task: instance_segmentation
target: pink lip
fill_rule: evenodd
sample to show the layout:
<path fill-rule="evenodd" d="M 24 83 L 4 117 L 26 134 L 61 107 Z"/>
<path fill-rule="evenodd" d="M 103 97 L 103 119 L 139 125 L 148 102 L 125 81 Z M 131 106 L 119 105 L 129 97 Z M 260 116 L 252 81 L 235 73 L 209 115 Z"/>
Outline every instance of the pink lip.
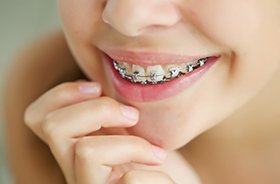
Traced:
<path fill-rule="evenodd" d="M 155 85 L 144 85 L 132 83 L 122 78 L 118 71 L 115 70 L 113 64 L 113 59 L 107 55 L 103 53 L 103 58 L 107 74 L 111 78 L 113 85 L 120 96 L 129 101 L 142 102 L 148 102 L 162 100 L 169 97 L 173 96 L 189 88 L 208 71 L 219 58 L 219 56 L 208 56 L 208 60 L 206 64 L 190 73 L 175 79 L 169 82 L 164 83 Z M 138 61 L 142 63 L 141 64 L 146 61 Z M 135 56 L 133 61 L 136 61 Z M 142 58 L 147 56 L 145 54 Z M 151 65 L 150 61 L 148 65 Z M 186 60 L 183 61 L 186 62 Z"/>
<path fill-rule="evenodd" d="M 185 63 L 192 62 L 199 60 L 199 59 L 208 57 L 210 55 L 191 56 L 190 56 L 175 54 L 162 53 L 146 52 L 127 51 L 121 50 L 104 50 L 105 53 L 111 58 L 116 61 L 129 62 L 127 63 L 134 64 L 144 66 L 158 65 L 171 64 Z M 214 56 L 212 53 L 211 55 Z"/>

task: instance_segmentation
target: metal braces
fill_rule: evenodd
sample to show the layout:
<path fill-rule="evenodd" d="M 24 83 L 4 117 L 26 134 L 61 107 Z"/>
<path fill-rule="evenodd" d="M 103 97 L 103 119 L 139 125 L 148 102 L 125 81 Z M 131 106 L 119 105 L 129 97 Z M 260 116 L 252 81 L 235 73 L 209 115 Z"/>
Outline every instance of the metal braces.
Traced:
<path fill-rule="evenodd" d="M 169 69 L 170 77 L 168 77 L 164 75 L 157 75 L 156 71 L 152 71 L 150 74 L 150 76 L 141 76 L 139 72 L 140 71 L 134 71 L 133 74 L 128 74 L 125 67 L 121 67 L 117 61 L 113 61 L 114 68 L 118 71 L 122 77 L 122 78 L 127 79 L 134 83 L 149 84 L 157 84 L 167 82 L 186 74 L 187 73 L 189 73 L 202 66 L 208 61 L 208 58 L 203 58 L 201 59 L 200 59 L 196 62 L 195 63 L 186 65 L 186 69 L 185 67 L 186 72 L 182 72 L 178 67 L 172 67 Z M 145 78 L 149 77 L 151 79 L 149 80 L 144 80 L 146 81 L 139 80 L 142 78 L 146 77 Z M 157 81 L 157 78 L 163 76 L 163 78 L 161 81 Z"/>

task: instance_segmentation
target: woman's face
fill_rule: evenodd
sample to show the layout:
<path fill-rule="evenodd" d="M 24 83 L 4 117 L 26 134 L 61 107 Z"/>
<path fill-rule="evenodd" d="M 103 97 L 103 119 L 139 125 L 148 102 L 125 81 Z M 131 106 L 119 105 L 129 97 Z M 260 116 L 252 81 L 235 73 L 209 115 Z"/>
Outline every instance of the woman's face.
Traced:
<path fill-rule="evenodd" d="M 152 143 L 168 149 L 175 149 L 182 146 L 201 133 L 219 122 L 233 112 L 259 91 L 266 83 L 276 70 L 280 62 L 280 1 L 276 0 L 153 0 L 59 0 L 60 12 L 66 37 L 72 51 L 78 63 L 91 80 L 102 83 L 104 95 L 109 96 L 123 103 L 132 105 L 140 110 L 140 121 L 134 128 L 126 129 L 128 133 L 143 137 Z M 133 83 L 127 79 L 122 79 L 120 74 L 110 67 L 113 59 L 117 60 L 120 66 L 124 68 L 128 76 L 143 82 L 143 78 L 137 78 L 137 71 L 150 82 L 147 84 Z M 158 83 L 164 79 L 159 76 L 171 77 L 171 65 L 175 71 L 185 69 L 188 74 L 167 82 Z M 198 59 L 208 57 L 207 63 L 191 72 L 190 66 Z M 123 62 L 129 63 L 124 66 Z M 131 68 L 132 64 L 136 65 Z"/>

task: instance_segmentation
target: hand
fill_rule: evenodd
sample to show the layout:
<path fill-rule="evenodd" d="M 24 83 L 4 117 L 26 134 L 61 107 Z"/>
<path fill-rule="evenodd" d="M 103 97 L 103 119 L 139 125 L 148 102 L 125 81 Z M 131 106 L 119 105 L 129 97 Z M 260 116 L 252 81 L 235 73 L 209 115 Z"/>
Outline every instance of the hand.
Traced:
<path fill-rule="evenodd" d="M 138 113 L 137 109 L 122 104 L 108 97 L 101 97 L 101 86 L 97 83 L 79 82 L 61 84 L 47 92 L 27 108 L 25 115 L 25 122 L 50 148 L 53 154 L 60 166 L 68 183 L 71 184 L 100 184 L 111 183 L 132 184 L 140 181 L 144 183 L 154 183 L 162 180 L 166 183 L 173 183 L 171 179 L 163 173 L 152 171 L 142 171 L 130 169 L 119 172 L 122 167 L 132 162 L 148 165 L 158 165 L 162 163 L 166 155 L 164 150 L 152 145 L 147 141 L 139 137 L 128 135 L 105 135 L 106 129 L 114 127 L 123 128 L 134 126 L 138 121 Z"/>
<path fill-rule="evenodd" d="M 171 178 L 165 174 L 161 172 L 155 171 L 134 170 L 133 170 L 129 171 L 131 172 L 128 172 L 123 176 L 118 184 L 175 184 Z"/>

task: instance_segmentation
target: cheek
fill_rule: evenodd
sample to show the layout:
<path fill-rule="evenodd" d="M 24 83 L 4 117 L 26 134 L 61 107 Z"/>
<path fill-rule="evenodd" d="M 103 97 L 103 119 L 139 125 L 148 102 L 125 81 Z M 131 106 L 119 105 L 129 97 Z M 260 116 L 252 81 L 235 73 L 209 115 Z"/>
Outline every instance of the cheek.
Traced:
<path fill-rule="evenodd" d="M 197 0 L 199 1 L 190 0 L 188 17 L 197 27 L 198 30 L 202 32 L 212 41 L 228 49 L 233 55 L 230 66 L 230 71 L 229 75 L 231 80 L 231 87 L 242 89 L 252 96 L 252 90 L 257 90 L 270 78 L 279 64 L 280 56 L 279 52 L 277 51 L 280 45 L 280 38 L 278 35 L 280 31 L 280 7 L 280 2 L 269 0 L 265 1 L 259 0 L 238 0 L 234 1 L 230 0 Z M 256 83 L 251 81 L 259 81 Z"/>
<path fill-rule="evenodd" d="M 96 28 L 96 24 L 98 24 L 100 20 L 101 13 L 104 5 L 105 0 L 83 0 L 83 2 L 75 0 L 60 0 L 59 3 L 59 10 L 61 19 L 66 36 L 71 40 L 82 42 L 90 41 L 92 37 L 95 33 Z"/>
<path fill-rule="evenodd" d="M 212 40 L 220 45 L 224 45 L 226 47 L 236 49 L 241 45 L 245 45 L 253 41 L 258 34 L 258 30 L 259 31 L 262 24 L 262 18 L 256 5 L 257 3 L 252 2 L 249 0 L 239 0 L 235 1 L 229 0 L 207 0 L 203 1 L 191 1 L 189 7 L 190 5 L 190 16 L 194 24 Z"/>
<path fill-rule="evenodd" d="M 102 66 L 100 62 L 100 56 L 98 55 L 99 51 L 93 46 L 94 39 L 100 25 L 100 18 L 101 14 L 104 4 L 105 0 L 85 0 L 81 1 L 73 0 L 59 0 L 59 10 L 62 23 L 65 35 L 69 46 L 73 54 L 81 68 L 88 76 L 91 79 L 103 83 L 104 75 L 101 71 Z"/>

